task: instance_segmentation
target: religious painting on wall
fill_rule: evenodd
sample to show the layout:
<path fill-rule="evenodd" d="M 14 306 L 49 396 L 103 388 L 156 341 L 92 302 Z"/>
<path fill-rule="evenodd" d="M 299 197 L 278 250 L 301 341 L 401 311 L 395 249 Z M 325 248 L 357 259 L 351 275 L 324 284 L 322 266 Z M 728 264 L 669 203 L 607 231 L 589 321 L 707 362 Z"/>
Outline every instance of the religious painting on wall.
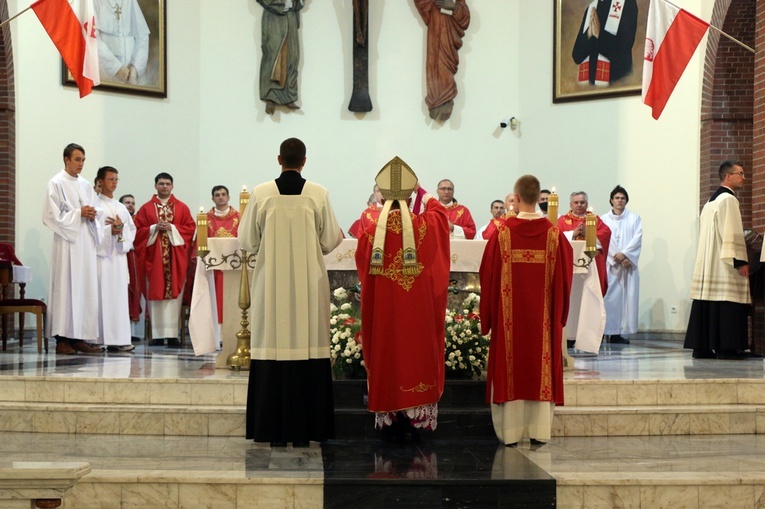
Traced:
<path fill-rule="evenodd" d="M 166 76 L 166 0 L 92 0 L 96 18 L 96 37 L 98 42 L 99 66 L 101 84 L 93 90 L 107 90 L 125 93 L 151 95 L 161 97 L 167 97 Z M 77 86 L 62 60 L 62 79 L 64 85 Z"/>
<path fill-rule="evenodd" d="M 554 52 L 553 75 L 553 103 L 595 99 L 641 93 L 642 70 L 648 9 L 650 0 L 554 0 Z"/>

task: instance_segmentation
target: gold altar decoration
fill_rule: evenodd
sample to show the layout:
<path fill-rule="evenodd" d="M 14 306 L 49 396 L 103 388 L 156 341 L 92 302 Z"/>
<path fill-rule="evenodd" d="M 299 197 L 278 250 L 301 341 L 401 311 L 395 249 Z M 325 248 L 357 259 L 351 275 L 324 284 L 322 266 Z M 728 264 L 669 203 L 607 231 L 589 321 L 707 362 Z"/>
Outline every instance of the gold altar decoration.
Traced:
<path fill-rule="evenodd" d="M 197 251 L 199 256 L 203 259 L 206 257 L 209 252 L 207 247 L 208 233 L 208 218 L 203 207 L 200 207 L 196 222 L 197 226 Z"/>
<path fill-rule="evenodd" d="M 585 222 L 585 252 L 586 256 L 574 261 L 574 267 L 588 268 L 594 258 L 597 254 L 597 220 L 591 208 L 587 212 Z"/>
<path fill-rule="evenodd" d="M 239 306 L 242 311 L 242 318 L 240 324 L 242 328 L 236 333 L 237 341 L 237 347 L 236 352 L 227 357 L 227 365 L 230 369 L 238 371 L 243 370 L 249 370 L 251 358 L 250 357 L 250 344 L 251 334 L 249 330 L 248 312 L 251 304 L 249 288 L 248 267 L 248 263 L 242 263 L 241 268 L 242 272 L 240 281 L 239 296 Z M 242 250 L 242 260 L 248 260 L 246 251 Z"/>
<path fill-rule="evenodd" d="M 559 198 L 556 192 L 555 187 L 552 187 L 551 192 L 548 197 L 548 202 L 547 216 L 553 224 L 557 226 L 558 213 L 559 205 Z"/>

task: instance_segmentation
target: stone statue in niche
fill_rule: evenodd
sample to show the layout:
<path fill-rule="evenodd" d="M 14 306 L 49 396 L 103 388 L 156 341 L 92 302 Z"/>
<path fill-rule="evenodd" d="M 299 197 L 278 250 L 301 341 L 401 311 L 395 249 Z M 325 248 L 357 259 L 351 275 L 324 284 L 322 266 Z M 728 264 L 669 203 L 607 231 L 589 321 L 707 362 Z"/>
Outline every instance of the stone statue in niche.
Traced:
<path fill-rule="evenodd" d="M 425 100 L 429 110 L 429 117 L 442 123 L 450 118 L 453 107 L 453 100 L 457 93 L 457 88 L 454 76 L 457 71 L 459 62 L 458 51 L 462 46 L 462 39 L 470 22 L 470 13 L 465 0 L 414 0 L 415 5 L 427 27 L 427 45 L 426 68 L 427 95 Z"/>
<path fill-rule="evenodd" d="M 266 113 L 272 116 L 277 105 L 285 106 L 290 109 L 298 109 L 296 102 L 298 98 L 298 67 L 300 56 L 298 33 L 300 25 L 300 11 L 303 6 L 303 0 L 256 0 L 264 9 L 262 17 L 262 56 L 260 70 L 260 97 L 266 104 Z"/>
<path fill-rule="evenodd" d="M 369 94 L 368 75 L 368 0 L 353 0 L 353 88 L 348 110 L 355 112 L 370 112 L 373 108 Z"/>

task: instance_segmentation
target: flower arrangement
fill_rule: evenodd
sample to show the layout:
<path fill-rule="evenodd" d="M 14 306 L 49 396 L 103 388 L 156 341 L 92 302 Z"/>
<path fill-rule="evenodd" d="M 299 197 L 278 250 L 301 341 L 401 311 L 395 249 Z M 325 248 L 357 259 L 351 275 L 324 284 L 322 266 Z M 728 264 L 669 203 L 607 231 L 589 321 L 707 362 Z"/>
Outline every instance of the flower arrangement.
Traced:
<path fill-rule="evenodd" d="M 481 375 L 486 368 L 490 337 L 481 335 L 478 311 L 480 296 L 471 292 L 462 303 L 462 310 L 448 309 L 445 315 L 445 367 L 447 376 L 470 378 L 475 375 Z M 358 285 L 349 289 L 341 287 L 334 289 L 330 306 L 330 353 L 333 369 L 333 373 L 336 378 L 356 379 L 365 378 L 366 374 L 362 348 L 360 309 L 360 289 Z"/>
<path fill-rule="evenodd" d="M 448 309 L 446 313 L 445 320 L 445 367 L 447 376 L 463 377 L 468 378 L 474 375 L 479 375 L 486 369 L 490 338 L 481 334 L 478 310 L 480 298 L 477 294 L 471 292 L 463 302 L 461 310 Z"/>
<path fill-rule="evenodd" d="M 359 294 L 360 290 L 358 285 L 350 290 L 340 287 L 333 291 L 333 301 L 330 305 L 330 335 L 331 339 L 330 348 L 330 354 L 335 378 L 366 378 L 366 372 L 362 352 Z"/>

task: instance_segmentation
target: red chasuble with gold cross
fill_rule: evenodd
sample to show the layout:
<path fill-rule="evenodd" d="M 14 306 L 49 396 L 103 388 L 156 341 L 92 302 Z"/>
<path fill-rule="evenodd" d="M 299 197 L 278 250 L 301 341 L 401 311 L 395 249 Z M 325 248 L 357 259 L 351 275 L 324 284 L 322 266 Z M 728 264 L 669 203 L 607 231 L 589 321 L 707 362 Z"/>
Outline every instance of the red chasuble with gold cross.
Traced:
<path fill-rule="evenodd" d="M 391 412 L 439 402 L 443 392 L 444 380 L 445 317 L 450 265 L 449 227 L 443 206 L 435 198 L 427 201 L 425 213 L 412 216 L 419 273 L 415 275 L 404 275 L 402 260 L 402 223 L 400 210 L 392 210 L 388 217 L 384 251 L 383 274 L 370 276 L 370 262 L 376 226 L 370 226 L 358 240 L 356 263 L 361 284 L 361 306 L 363 354 L 368 376 L 369 410 L 376 412 Z"/>
<path fill-rule="evenodd" d="M 564 403 L 561 347 L 562 329 L 567 319 L 573 267 L 571 246 L 564 235 L 545 218 L 529 220 L 510 217 L 487 242 L 480 269 L 481 294 L 480 315 L 483 335 L 492 332 L 487 370 L 487 402 L 498 404 L 518 400 L 554 402 L 558 406 Z"/>

